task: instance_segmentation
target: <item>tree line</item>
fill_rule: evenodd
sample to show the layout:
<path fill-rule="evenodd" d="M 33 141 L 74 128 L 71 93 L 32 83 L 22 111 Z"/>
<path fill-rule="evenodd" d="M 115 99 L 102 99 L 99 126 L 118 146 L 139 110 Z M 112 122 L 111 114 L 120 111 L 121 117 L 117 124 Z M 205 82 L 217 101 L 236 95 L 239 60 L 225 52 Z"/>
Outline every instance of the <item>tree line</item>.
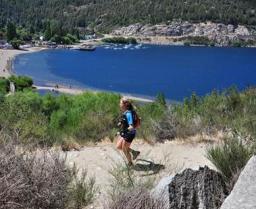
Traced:
<path fill-rule="evenodd" d="M 200 22 L 207 21 L 220 22 L 228 24 L 235 24 L 256 25 L 256 2 L 253 0 L 168 0 L 145 0 L 141 1 L 135 0 L 62 0 L 0 0 L 0 28 L 5 27 L 9 21 L 28 29 L 32 32 L 37 31 L 45 32 L 49 26 L 49 21 L 57 27 L 60 33 L 68 34 L 66 33 L 76 34 L 78 30 L 85 33 L 86 29 L 95 30 L 103 32 L 107 32 L 117 26 L 123 26 L 139 22 L 144 23 L 149 23 L 153 24 L 171 21 L 176 19 L 187 20 L 193 22 Z"/>

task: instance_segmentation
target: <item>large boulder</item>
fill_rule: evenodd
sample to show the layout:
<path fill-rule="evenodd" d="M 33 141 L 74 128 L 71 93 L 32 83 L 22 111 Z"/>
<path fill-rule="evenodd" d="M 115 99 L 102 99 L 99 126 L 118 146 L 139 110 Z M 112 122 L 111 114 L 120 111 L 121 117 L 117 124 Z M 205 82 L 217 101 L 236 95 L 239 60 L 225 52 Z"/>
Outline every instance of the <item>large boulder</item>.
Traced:
<path fill-rule="evenodd" d="M 169 209 L 216 209 L 220 207 L 227 195 L 227 190 L 222 176 L 217 172 L 208 168 L 207 166 L 199 168 L 199 170 L 186 169 L 182 173 L 178 174 L 174 177 L 169 185 Z"/>
<path fill-rule="evenodd" d="M 255 209 L 256 207 L 256 171 L 255 173 L 256 165 L 256 156 L 253 156 L 248 162 L 244 169 L 241 173 L 232 191 L 228 197 L 226 199 L 221 207 L 221 209 Z"/>

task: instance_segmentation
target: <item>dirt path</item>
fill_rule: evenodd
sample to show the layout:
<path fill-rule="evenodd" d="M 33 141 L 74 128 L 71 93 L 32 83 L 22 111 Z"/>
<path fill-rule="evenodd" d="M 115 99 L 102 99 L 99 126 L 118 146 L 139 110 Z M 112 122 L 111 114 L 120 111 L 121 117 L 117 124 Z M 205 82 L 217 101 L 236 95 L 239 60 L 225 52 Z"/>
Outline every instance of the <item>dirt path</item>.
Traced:
<path fill-rule="evenodd" d="M 137 150 L 141 150 L 141 154 L 135 164 L 135 172 L 142 176 L 154 173 L 159 180 L 162 177 L 171 175 L 180 171 L 185 168 L 191 168 L 196 169 L 200 166 L 208 165 L 209 167 L 213 167 L 211 163 L 206 159 L 205 154 L 206 147 L 210 145 L 204 144 L 184 144 L 176 142 L 167 142 L 163 144 L 157 144 L 153 146 L 144 143 L 136 142 L 131 147 Z M 96 177 L 96 184 L 99 186 L 100 194 L 104 194 L 107 190 L 111 181 L 111 176 L 109 172 L 116 163 L 124 163 L 122 156 L 115 148 L 115 144 L 101 144 L 96 146 L 86 147 L 79 151 L 71 151 L 67 153 L 67 161 L 71 166 L 75 163 L 78 168 L 86 168 L 88 171 L 88 175 L 92 175 Z M 97 202 L 93 205 L 88 208 L 101 208 Z M 146 164 L 144 160 L 152 162 Z M 143 168 L 147 167 L 147 171 Z"/>

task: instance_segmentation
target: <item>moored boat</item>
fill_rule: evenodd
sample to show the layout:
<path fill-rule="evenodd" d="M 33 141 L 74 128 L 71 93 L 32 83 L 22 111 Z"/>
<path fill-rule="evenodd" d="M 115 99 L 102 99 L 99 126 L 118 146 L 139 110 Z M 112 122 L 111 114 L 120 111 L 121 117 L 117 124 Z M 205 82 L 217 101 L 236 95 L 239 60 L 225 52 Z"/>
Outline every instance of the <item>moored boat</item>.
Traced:
<path fill-rule="evenodd" d="M 80 46 L 76 46 L 69 49 L 75 50 L 86 51 L 93 51 L 97 48 L 95 46 L 91 45 L 84 45 Z"/>

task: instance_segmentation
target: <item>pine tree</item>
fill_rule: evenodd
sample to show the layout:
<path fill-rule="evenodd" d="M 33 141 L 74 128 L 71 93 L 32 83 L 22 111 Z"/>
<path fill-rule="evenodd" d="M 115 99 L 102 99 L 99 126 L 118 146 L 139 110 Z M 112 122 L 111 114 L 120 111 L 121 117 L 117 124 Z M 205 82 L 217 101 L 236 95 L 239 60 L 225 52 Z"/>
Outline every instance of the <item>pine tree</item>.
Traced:
<path fill-rule="evenodd" d="M 50 40 L 52 38 L 52 34 L 50 22 L 47 22 L 46 29 L 44 34 L 45 36 L 45 40 Z"/>
<path fill-rule="evenodd" d="M 14 40 L 12 39 L 17 38 L 17 36 L 16 27 L 14 23 L 10 22 L 8 22 L 7 27 L 7 40 L 8 42 Z"/>
<path fill-rule="evenodd" d="M 164 106 L 166 106 L 166 101 L 164 93 L 158 93 L 156 97 L 156 102 Z"/>

